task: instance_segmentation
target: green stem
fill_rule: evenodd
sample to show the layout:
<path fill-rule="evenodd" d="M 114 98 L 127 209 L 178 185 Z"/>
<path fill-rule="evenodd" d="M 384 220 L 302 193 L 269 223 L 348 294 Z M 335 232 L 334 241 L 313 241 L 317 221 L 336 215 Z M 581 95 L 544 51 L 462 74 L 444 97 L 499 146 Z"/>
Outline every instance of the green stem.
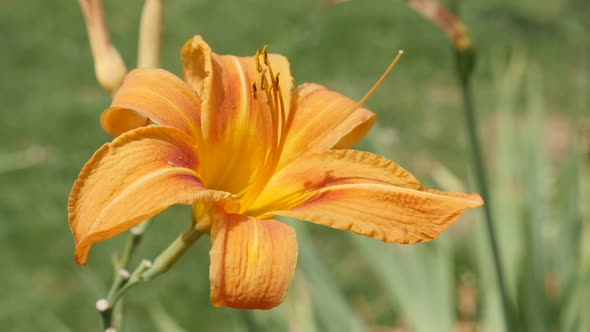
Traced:
<path fill-rule="evenodd" d="M 148 281 L 165 272 L 189 249 L 191 245 L 203 235 L 191 225 L 191 226 L 180 235 L 161 253 L 156 258 L 153 263 L 147 260 L 143 260 L 131 274 L 121 273 L 126 266 L 132 253 L 138 242 L 133 239 L 129 240 L 133 245 L 126 245 L 121 259 L 116 262 L 119 267 L 112 287 L 105 300 L 99 300 L 104 304 L 102 307 L 97 304 L 97 308 L 102 318 L 104 330 L 113 327 L 113 310 L 129 289 L 140 283 Z M 132 231 L 132 237 L 136 235 Z M 137 232 L 141 235 L 143 232 Z M 121 265 L 124 261 L 125 265 Z"/>
<path fill-rule="evenodd" d="M 508 331 L 517 331 L 517 327 L 512 306 L 508 296 L 507 289 L 505 285 L 504 274 L 499 248 L 492 215 L 492 202 L 489 193 L 487 175 L 485 169 L 478 132 L 477 120 L 475 114 L 470 82 L 471 73 L 474 66 L 475 57 L 472 48 L 466 49 L 456 49 L 457 71 L 462 93 L 464 112 L 467 130 L 471 147 L 472 158 L 481 195 L 485 203 L 483 207 L 486 223 L 488 236 L 492 254 L 498 287 L 500 294 L 506 327 Z"/>
<path fill-rule="evenodd" d="M 145 232 L 151 224 L 151 219 L 148 219 L 138 226 L 135 227 L 130 230 L 123 250 L 120 255 L 114 255 L 113 259 L 114 275 L 113 282 L 107 296 L 107 306 L 106 308 L 97 308 L 102 320 L 104 330 L 115 327 L 120 327 L 116 322 L 121 320 L 122 313 L 122 309 L 110 304 L 111 303 L 108 299 L 112 299 L 118 289 L 126 283 L 129 277 L 127 269 L 129 261 L 139 245 Z"/>
<path fill-rule="evenodd" d="M 117 303 L 113 309 L 112 318 L 112 323 L 116 330 L 116 332 L 123 332 L 125 328 L 124 323 L 124 318 L 126 302 L 126 297 L 122 297 Z"/>
<path fill-rule="evenodd" d="M 126 282 L 128 277 L 126 268 L 127 269 L 130 259 L 142 240 L 143 235 L 150 225 L 152 220 L 150 218 L 138 226 L 131 229 L 122 253 L 120 257 L 115 257 L 113 262 L 114 270 L 114 280 L 107 296 L 107 299 L 112 297 L 117 290 L 122 284 Z"/>
<path fill-rule="evenodd" d="M 140 276 L 146 281 L 157 276 L 162 273 L 166 272 L 190 247 L 190 246 L 204 234 L 195 229 L 192 224 L 185 232 L 178 236 L 176 240 L 157 257 L 150 268 Z"/>

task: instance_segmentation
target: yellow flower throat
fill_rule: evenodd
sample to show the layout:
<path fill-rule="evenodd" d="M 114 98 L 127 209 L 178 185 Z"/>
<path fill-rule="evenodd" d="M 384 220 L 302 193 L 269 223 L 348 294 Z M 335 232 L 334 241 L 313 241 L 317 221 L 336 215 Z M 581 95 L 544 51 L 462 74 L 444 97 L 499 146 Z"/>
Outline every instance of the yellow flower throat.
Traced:
<path fill-rule="evenodd" d="M 256 67 L 257 71 L 260 75 L 260 82 L 251 82 L 251 89 L 252 98 L 258 103 L 260 109 L 264 109 L 263 102 L 259 96 L 259 90 L 264 93 L 270 117 L 270 124 L 262 127 L 268 132 L 263 133 L 263 137 L 270 137 L 270 141 L 266 153 L 263 157 L 264 159 L 249 185 L 236 195 L 241 198 L 241 212 L 243 212 L 254 202 L 274 173 L 278 165 L 285 141 L 288 121 L 287 114 L 280 86 L 279 77 L 281 73 L 274 73 L 268 55 L 268 46 L 265 45 L 262 50 L 258 49 L 255 56 L 256 60 Z"/>

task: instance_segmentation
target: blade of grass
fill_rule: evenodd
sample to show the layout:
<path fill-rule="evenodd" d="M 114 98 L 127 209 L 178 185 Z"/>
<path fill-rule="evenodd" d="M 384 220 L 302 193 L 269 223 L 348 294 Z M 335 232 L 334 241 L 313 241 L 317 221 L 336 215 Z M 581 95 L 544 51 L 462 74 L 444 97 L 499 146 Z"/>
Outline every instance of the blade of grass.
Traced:
<path fill-rule="evenodd" d="M 485 168 L 481 145 L 478 132 L 478 126 L 471 87 L 471 80 L 476 61 L 475 50 L 466 37 L 467 42 L 462 44 L 454 43 L 456 74 L 463 99 L 464 118 L 470 144 L 472 157 L 472 163 L 474 167 L 479 190 L 485 204 L 483 208 L 487 229 L 488 240 L 493 259 L 497 285 L 502 303 L 502 309 L 505 321 L 505 326 L 508 331 L 515 331 L 518 329 L 514 309 L 509 297 L 505 280 L 504 268 L 498 242 L 495 223 L 493 217 L 493 206 L 488 186 L 487 172 Z M 453 9 L 457 12 L 457 1 L 451 3 Z"/>
<path fill-rule="evenodd" d="M 316 250 L 310 240 L 306 224 L 301 222 L 294 222 L 289 224 L 296 229 L 299 248 L 299 254 L 298 265 L 309 284 L 309 288 L 312 289 L 311 296 L 313 309 L 322 331 L 333 332 L 360 332 L 365 331 L 365 326 L 361 318 L 355 313 L 341 293 L 320 260 Z"/>
<path fill-rule="evenodd" d="M 391 245 L 384 244 L 372 239 L 351 235 L 351 240 L 355 243 L 369 268 L 379 281 L 390 303 L 395 304 L 401 312 L 404 320 L 412 331 L 424 332 L 431 331 L 454 331 L 455 316 L 454 311 L 454 298 L 452 293 L 455 289 L 453 279 L 453 260 L 447 235 L 440 236 L 436 242 L 411 246 Z"/>
<path fill-rule="evenodd" d="M 504 265 L 505 278 L 508 295 L 513 302 L 517 298 L 517 284 L 523 250 L 520 244 L 523 236 L 521 217 L 521 209 L 520 184 L 517 177 L 519 154 L 514 143 L 518 140 L 515 134 L 516 128 L 516 111 L 520 108 L 518 104 L 519 97 L 527 64 L 526 57 L 520 49 L 514 49 L 510 54 L 508 61 L 505 65 L 498 60 L 494 61 L 493 72 L 498 104 L 495 110 L 498 118 L 498 124 L 496 132 L 496 146 L 493 178 L 491 190 L 495 205 L 493 213 L 502 217 L 497 220 L 498 226 L 499 243 L 502 248 L 502 261 Z M 492 59 L 501 59 L 501 55 L 497 53 L 493 54 Z"/>
<path fill-rule="evenodd" d="M 522 275 L 522 291 L 526 294 L 521 300 L 522 304 L 521 309 L 526 321 L 527 330 L 544 332 L 549 328 L 549 317 L 546 306 L 547 300 L 544 287 L 544 279 L 545 274 L 544 261 L 546 256 L 542 232 L 544 230 L 547 213 L 549 184 L 547 180 L 548 165 L 545 158 L 544 133 L 544 110 L 539 73 L 534 70 L 529 70 L 527 82 L 526 98 L 528 110 L 528 125 L 525 129 L 525 136 L 522 140 L 524 147 L 520 164 L 522 177 L 524 184 L 526 220 L 525 240 L 526 244 Z"/>
<path fill-rule="evenodd" d="M 179 325 L 175 321 L 170 315 L 164 308 L 161 304 L 155 304 L 149 308 L 150 317 L 151 317 L 153 321 L 157 331 L 164 332 L 187 332 L 187 330 L 183 328 Z"/>
<path fill-rule="evenodd" d="M 498 288 L 502 302 L 502 307 L 505 320 L 505 324 L 508 331 L 514 331 L 518 330 L 513 306 L 509 298 L 506 286 L 504 269 L 499 248 L 492 211 L 493 206 L 488 186 L 487 174 L 485 169 L 478 132 L 478 126 L 475 113 L 470 81 L 470 77 L 474 63 L 474 55 L 472 49 L 460 50 L 456 49 L 457 69 L 457 73 L 462 93 L 466 127 L 470 143 L 473 163 L 480 193 L 485 203 L 483 209 L 485 217 L 490 248 L 492 254 L 496 279 Z"/>
<path fill-rule="evenodd" d="M 578 269 L 582 265 L 582 238 L 584 234 L 584 218 L 582 213 L 581 184 L 582 178 L 580 170 L 581 156 L 578 151 L 579 147 L 575 142 L 570 148 L 568 159 L 560 172 L 561 176 L 561 186 L 559 186 L 558 207 L 556 218 L 563 217 L 555 225 L 553 247 L 556 252 L 555 263 L 555 270 L 559 281 L 558 285 L 559 297 L 557 310 L 560 321 L 559 325 L 565 331 L 580 331 L 580 315 L 587 306 L 583 306 L 579 295 L 584 293 L 584 271 Z"/>
<path fill-rule="evenodd" d="M 316 325 L 314 318 L 313 306 L 311 298 L 311 290 L 308 286 L 308 282 L 303 274 L 296 272 L 294 280 L 289 295 L 286 299 L 285 304 L 279 307 L 279 309 L 283 309 L 283 319 L 288 322 L 289 331 L 298 331 L 313 332 L 320 331 Z"/>

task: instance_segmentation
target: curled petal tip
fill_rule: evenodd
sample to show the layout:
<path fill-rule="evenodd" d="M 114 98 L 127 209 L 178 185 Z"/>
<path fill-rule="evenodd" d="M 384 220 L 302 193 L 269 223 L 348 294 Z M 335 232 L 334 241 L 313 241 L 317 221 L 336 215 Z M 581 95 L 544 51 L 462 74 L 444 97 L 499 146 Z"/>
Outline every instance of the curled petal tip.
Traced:
<path fill-rule="evenodd" d="M 485 203 L 482 197 L 477 193 L 472 193 L 470 196 L 475 203 L 477 205 L 473 206 L 476 207 L 483 206 Z"/>
<path fill-rule="evenodd" d="M 200 162 L 198 152 L 190 136 L 175 128 L 160 126 L 150 126 L 136 129 L 118 137 L 110 143 L 103 145 L 86 164 L 83 168 L 71 191 L 68 204 L 69 223 L 76 242 L 75 258 L 78 263 L 82 264 L 86 262 L 88 251 L 92 244 L 112 237 L 138 224 L 174 204 L 189 204 L 217 199 L 221 200 L 228 198 L 229 194 L 213 194 L 204 188 L 200 175 L 194 171 Z"/>
<path fill-rule="evenodd" d="M 81 265 L 85 265 L 87 264 L 88 248 L 81 248 L 80 246 L 76 246 L 74 257 L 77 264 Z"/>
<path fill-rule="evenodd" d="M 474 193 L 466 194 L 462 193 L 448 192 L 432 189 L 423 189 L 427 192 L 436 195 L 441 195 L 451 199 L 455 199 L 459 201 L 464 204 L 466 208 L 475 208 L 484 205 L 484 201 L 482 197 L 478 193 Z"/>
<path fill-rule="evenodd" d="M 154 68 L 145 68 L 132 70 L 126 77 L 122 85 L 115 95 L 111 106 L 101 116 L 101 125 L 107 133 L 116 136 L 138 127 L 145 126 L 152 122 L 162 125 L 178 128 L 199 140 L 200 136 L 200 99 L 194 91 L 184 82 L 173 74 L 162 69 Z"/>
<path fill-rule="evenodd" d="M 471 47 L 471 43 L 464 26 L 460 19 L 456 16 L 444 6 L 438 2 L 423 0 L 410 0 L 409 5 L 416 11 L 435 24 L 442 30 L 457 49 L 462 50 L 468 49 Z"/>

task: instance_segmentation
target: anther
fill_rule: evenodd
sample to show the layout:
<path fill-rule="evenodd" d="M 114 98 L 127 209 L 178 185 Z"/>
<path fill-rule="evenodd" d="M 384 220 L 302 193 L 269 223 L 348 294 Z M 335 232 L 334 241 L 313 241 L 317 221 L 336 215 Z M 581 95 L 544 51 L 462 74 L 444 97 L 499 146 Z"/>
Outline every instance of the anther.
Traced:
<path fill-rule="evenodd" d="M 263 51 L 263 57 L 265 65 L 269 65 L 268 52 L 267 54 L 268 46 L 269 45 L 265 45 L 263 48 L 262 53 Z"/>
<path fill-rule="evenodd" d="M 256 52 L 255 56 L 256 64 L 256 68 L 259 73 L 263 72 L 262 71 L 262 67 L 260 61 L 260 49 L 257 49 Z"/>
<path fill-rule="evenodd" d="M 254 82 L 252 82 L 251 85 L 251 93 L 254 100 L 257 100 L 258 98 L 256 83 Z"/>
<path fill-rule="evenodd" d="M 277 90 L 279 90 L 279 79 L 280 73 L 279 71 L 276 75 L 274 82 L 275 88 Z"/>

